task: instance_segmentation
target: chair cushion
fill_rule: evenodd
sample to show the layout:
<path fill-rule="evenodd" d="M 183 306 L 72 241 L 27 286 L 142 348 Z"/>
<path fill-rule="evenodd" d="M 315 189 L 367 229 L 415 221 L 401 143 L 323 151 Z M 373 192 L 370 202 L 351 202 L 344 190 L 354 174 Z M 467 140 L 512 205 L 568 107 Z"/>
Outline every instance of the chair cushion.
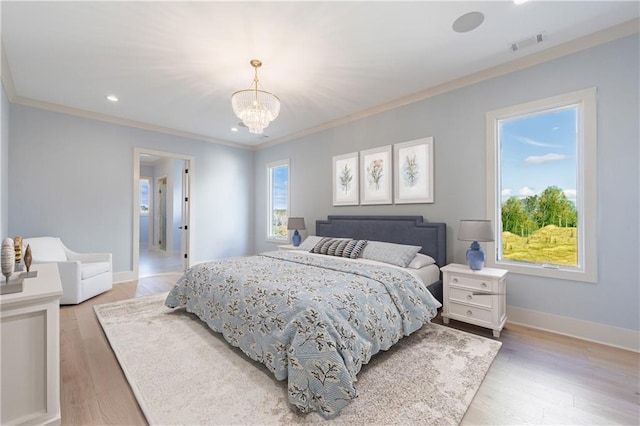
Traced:
<path fill-rule="evenodd" d="M 81 279 L 84 280 L 109 271 L 110 270 L 110 266 L 109 262 L 91 262 L 87 263 L 81 263 Z"/>
<path fill-rule="evenodd" d="M 31 248 L 32 258 L 34 263 L 68 261 L 64 249 L 64 247 L 60 239 L 56 237 L 38 237 L 34 238 L 28 238 L 23 240 L 23 254 L 25 251 L 28 244 Z"/>

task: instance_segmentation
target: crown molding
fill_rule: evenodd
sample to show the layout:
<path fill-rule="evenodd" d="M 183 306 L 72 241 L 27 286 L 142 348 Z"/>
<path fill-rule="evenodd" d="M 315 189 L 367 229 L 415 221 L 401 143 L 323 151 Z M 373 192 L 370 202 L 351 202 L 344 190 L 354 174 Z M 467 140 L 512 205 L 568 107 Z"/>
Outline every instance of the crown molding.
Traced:
<path fill-rule="evenodd" d="M 251 150 L 250 146 L 240 144 L 221 140 L 198 134 L 132 120 L 117 117 L 61 105 L 32 99 L 15 96 L 11 102 L 17 104 L 76 116 L 125 126 L 165 134 L 222 145 L 245 150 Z"/>
<path fill-rule="evenodd" d="M 9 101 L 12 102 L 16 98 L 15 87 L 10 67 L 6 55 L 4 46 L 0 38 L 0 59 L 1 63 L 0 74 L 0 78 L 3 84 Z"/>
<path fill-rule="evenodd" d="M 256 146 L 254 150 L 260 150 L 307 136 L 315 133 L 333 128 L 387 111 L 413 103 L 438 95 L 530 67 L 619 39 L 635 34 L 640 33 L 640 17 L 631 20 L 536 53 L 523 57 L 435 86 L 414 94 L 388 102 L 360 112 L 341 118 Z"/>

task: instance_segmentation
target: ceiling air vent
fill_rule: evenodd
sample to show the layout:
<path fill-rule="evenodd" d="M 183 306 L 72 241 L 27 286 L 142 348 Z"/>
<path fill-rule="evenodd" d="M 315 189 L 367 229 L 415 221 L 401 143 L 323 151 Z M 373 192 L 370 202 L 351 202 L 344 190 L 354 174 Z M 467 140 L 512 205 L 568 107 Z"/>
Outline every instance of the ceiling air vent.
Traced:
<path fill-rule="evenodd" d="M 523 49 L 543 42 L 545 38 L 545 34 L 542 32 L 535 35 L 518 41 L 511 44 L 510 48 L 512 52 L 516 52 Z"/>

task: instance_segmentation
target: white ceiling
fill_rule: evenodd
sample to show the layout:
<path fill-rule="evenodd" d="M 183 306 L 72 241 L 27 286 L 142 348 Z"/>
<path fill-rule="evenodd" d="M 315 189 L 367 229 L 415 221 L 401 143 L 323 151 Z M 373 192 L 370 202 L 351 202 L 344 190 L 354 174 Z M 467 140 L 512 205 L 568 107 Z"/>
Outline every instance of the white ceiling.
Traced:
<path fill-rule="evenodd" d="M 639 17 L 640 2 L 588 1 L 557 2 L 533 0 L 520 6 L 510 1 L 435 2 L 431 1 L 397 2 L 21 2 L 1 1 L 1 39 L 13 82 L 12 95 L 17 100 L 44 102 L 202 136 L 203 138 L 254 146 L 268 141 L 281 140 L 444 83 Z M 268 138 L 249 134 L 245 127 L 234 133 L 230 130 L 240 122 L 231 111 L 230 96 L 234 91 L 249 88 L 253 78 L 252 57 L 263 61 L 259 76 L 263 89 L 274 93 L 283 101 L 280 116 L 264 131 Z M 486 17 L 480 27 L 468 33 L 455 33 L 451 27 L 456 18 L 471 11 L 479 11 Z M 511 43 L 544 31 L 546 42 L 512 54 Z M 104 99 L 107 94 L 116 94 L 121 101 L 113 104 Z"/>

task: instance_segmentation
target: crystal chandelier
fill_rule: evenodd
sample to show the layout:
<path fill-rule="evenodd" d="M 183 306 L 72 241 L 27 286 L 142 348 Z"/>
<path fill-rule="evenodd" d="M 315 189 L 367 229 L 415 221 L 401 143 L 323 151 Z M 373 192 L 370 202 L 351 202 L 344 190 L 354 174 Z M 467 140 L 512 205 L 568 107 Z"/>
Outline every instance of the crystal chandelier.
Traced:
<path fill-rule="evenodd" d="M 249 129 L 250 133 L 262 135 L 264 128 L 268 127 L 269 123 L 278 117 L 280 110 L 280 101 L 277 96 L 265 91 L 258 89 L 258 69 L 262 64 L 260 60 L 254 59 L 249 62 L 255 68 L 254 83 L 254 87 L 250 89 L 242 90 L 233 93 L 231 99 L 234 112 Z"/>

